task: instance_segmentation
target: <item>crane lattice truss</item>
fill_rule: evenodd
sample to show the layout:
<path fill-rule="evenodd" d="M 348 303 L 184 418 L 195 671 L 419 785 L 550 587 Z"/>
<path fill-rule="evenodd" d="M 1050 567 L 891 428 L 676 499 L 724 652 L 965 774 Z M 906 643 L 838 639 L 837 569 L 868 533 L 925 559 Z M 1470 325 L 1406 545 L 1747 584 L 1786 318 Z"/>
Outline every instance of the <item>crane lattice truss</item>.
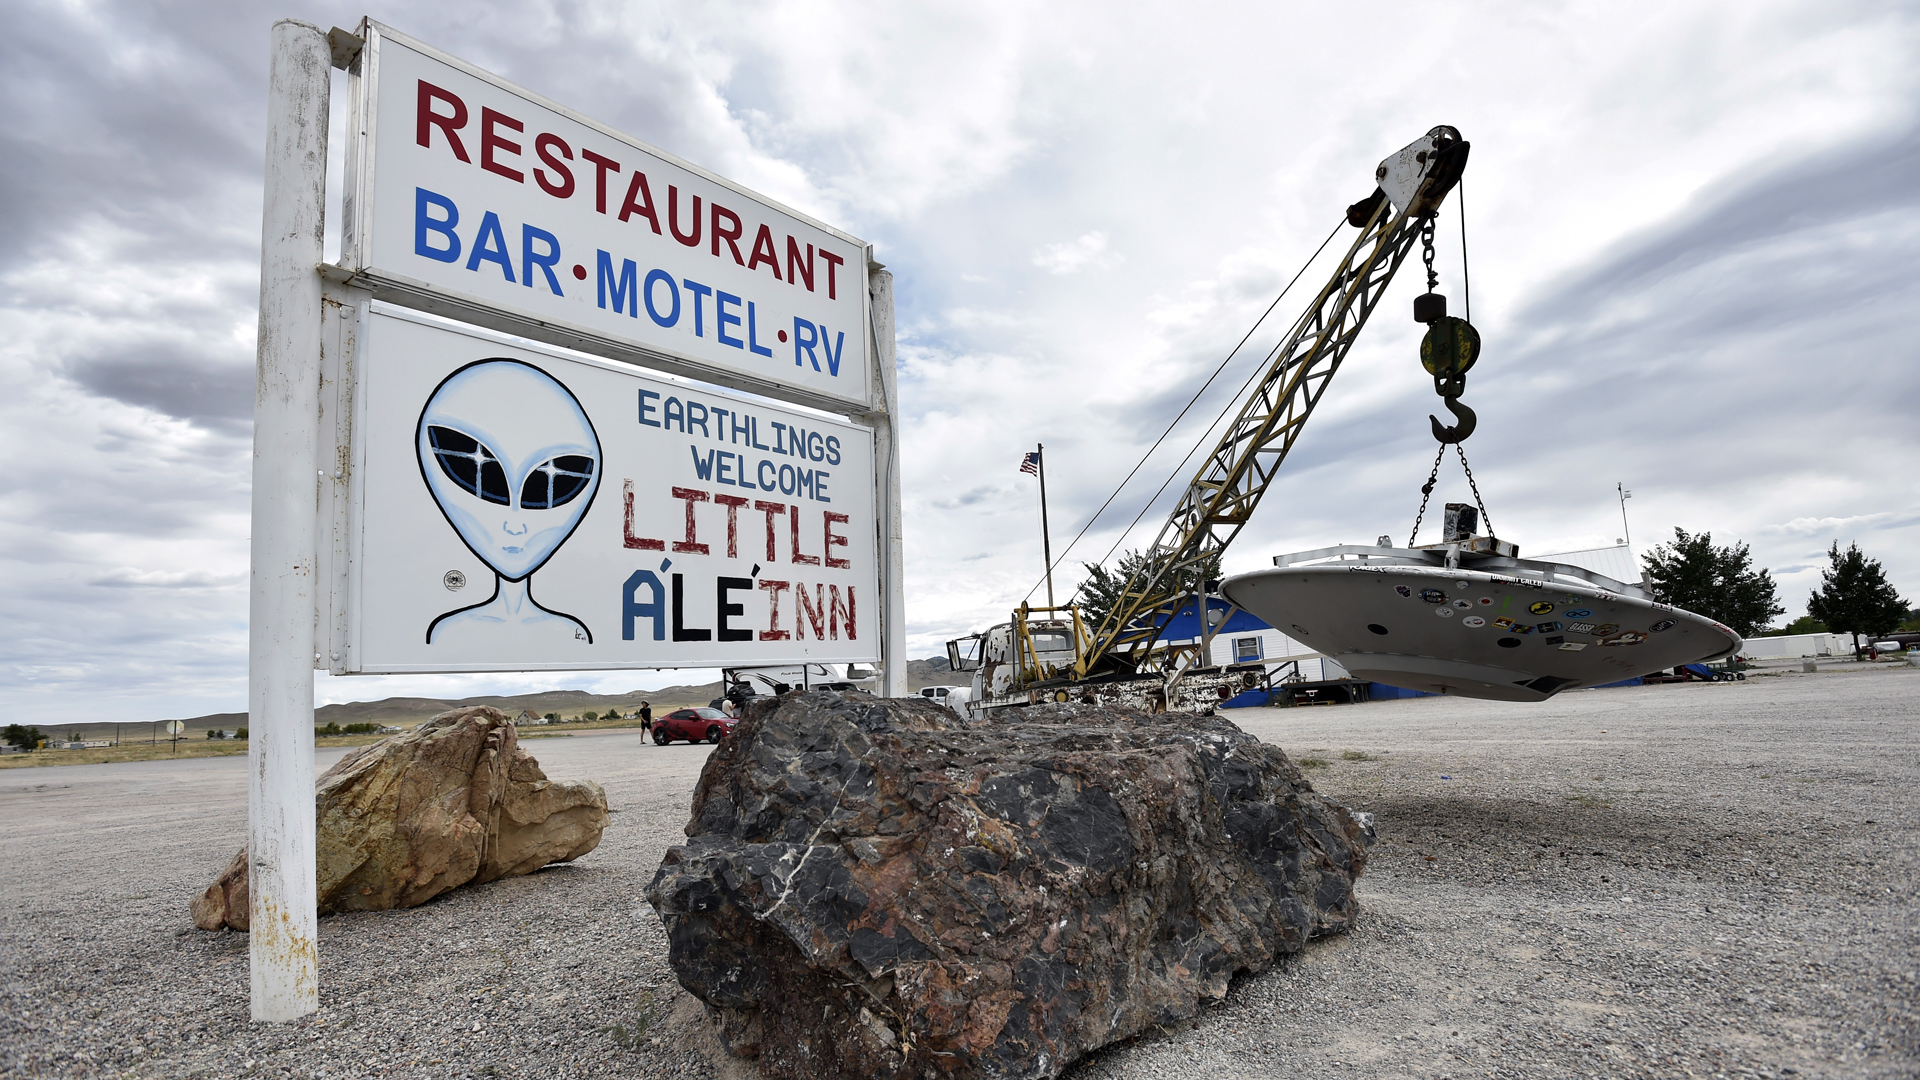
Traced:
<path fill-rule="evenodd" d="M 1076 664 L 1075 679 L 1116 669 L 1144 672 L 1154 644 L 1192 586 L 1244 527 L 1399 266 L 1419 238 L 1424 220 L 1382 198 L 1328 283 L 1270 355 L 1265 375 L 1186 489 L 1182 499 L 1147 552 L 1145 564 L 1130 579 Z"/>

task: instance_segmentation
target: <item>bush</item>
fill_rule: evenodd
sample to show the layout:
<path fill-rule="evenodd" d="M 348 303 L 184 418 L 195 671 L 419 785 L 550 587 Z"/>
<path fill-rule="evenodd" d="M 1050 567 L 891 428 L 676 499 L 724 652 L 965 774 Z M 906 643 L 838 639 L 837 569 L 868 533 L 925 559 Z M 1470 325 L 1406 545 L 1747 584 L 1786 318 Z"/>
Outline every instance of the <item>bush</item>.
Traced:
<path fill-rule="evenodd" d="M 1778 630 L 1767 630 L 1758 635 L 1762 637 L 1783 636 L 1793 636 L 1807 634 L 1828 633 L 1829 629 L 1826 625 L 1810 616 L 1802 616 Z"/>
<path fill-rule="evenodd" d="M 248 739 L 248 728 L 242 727 L 236 730 L 234 738 L 240 740 L 244 740 Z"/>
<path fill-rule="evenodd" d="M 381 725 L 374 723 L 355 723 L 346 725 L 341 730 L 346 734 L 373 734 L 379 732 Z"/>
<path fill-rule="evenodd" d="M 591 722 L 599 719 L 598 714 L 591 710 L 581 713 L 581 720 Z"/>
<path fill-rule="evenodd" d="M 45 737 L 38 728 L 16 724 L 8 724 L 0 736 L 7 744 L 17 746 L 28 751 L 34 750 Z"/>
<path fill-rule="evenodd" d="M 559 714 L 552 712 L 544 714 L 544 718 L 551 722 L 558 722 L 560 719 Z"/>
<path fill-rule="evenodd" d="M 343 734 L 343 730 L 337 722 L 330 722 L 323 727 L 315 727 L 315 737 L 336 736 Z"/>

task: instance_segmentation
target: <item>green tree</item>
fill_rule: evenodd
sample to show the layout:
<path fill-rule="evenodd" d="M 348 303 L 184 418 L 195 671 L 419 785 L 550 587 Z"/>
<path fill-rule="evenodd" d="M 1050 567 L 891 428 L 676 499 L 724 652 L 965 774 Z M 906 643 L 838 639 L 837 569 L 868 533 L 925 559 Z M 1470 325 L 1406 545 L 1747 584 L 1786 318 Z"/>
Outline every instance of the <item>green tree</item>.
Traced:
<path fill-rule="evenodd" d="M 1856 658 L 1861 654 L 1861 636 L 1883 633 L 1900 624 L 1908 616 L 1908 604 L 1886 578 L 1880 561 L 1865 557 L 1854 541 L 1843 554 L 1835 540 L 1830 549 L 1830 568 L 1822 574 L 1822 587 L 1809 595 L 1808 614 L 1831 627 L 1834 632 L 1852 634 Z"/>
<path fill-rule="evenodd" d="M 598 714 L 590 709 L 581 714 L 582 721 L 591 722 L 599 719 Z"/>
<path fill-rule="evenodd" d="M 1136 550 L 1128 550 L 1122 554 L 1115 570 L 1109 572 L 1103 564 L 1084 564 L 1089 575 L 1079 588 L 1077 602 L 1090 631 L 1097 631 L 1107 616 L 1117 604 L 1128 581 L 1146 566 L 1147 558 Z M 1198 571 L 1189 570 L 1178 575 L 1171 586 L 1182 593 L 1190 593 L 1206 580 L 1220 577 L 1220 556 L 1216 551 Z"/>
<path fill-rule="evenodd" d="M 0 735 L 8 745 L 16 746 L 28 751 L 34 750 L 45 736 L 37 727 L 25 726 L 18 724 L 8 724 Z"/>
<path fill-rule="evenodd" d="M 1758 636 L 1790 636 L 1830 632 L 1827 625 L 1809 615 L 1794 620 L 1781 629 L 1766 631 Z"/>
<path fill-rule="evenodd" d="M 1777 603 L 1776 586 L 1767 569 L 1753 570 L 1748 546 L 1743 543 L 1722 547 L 1713 545 L 1710 532 L 1693 535 L 1676 527 L 1674 542 L 1659 546 L 1643 557 L 1643 567 L 1656 599 L 1721 622 L 1743 636 L 1753 636 L 1785 610 Z"/>
<path fill-rule="evenodd" d="M 560 720 L 560 715 L 554 712 L 549 712 L 543 715 L 545 719 L 551 722 L 556 722 Z"/>

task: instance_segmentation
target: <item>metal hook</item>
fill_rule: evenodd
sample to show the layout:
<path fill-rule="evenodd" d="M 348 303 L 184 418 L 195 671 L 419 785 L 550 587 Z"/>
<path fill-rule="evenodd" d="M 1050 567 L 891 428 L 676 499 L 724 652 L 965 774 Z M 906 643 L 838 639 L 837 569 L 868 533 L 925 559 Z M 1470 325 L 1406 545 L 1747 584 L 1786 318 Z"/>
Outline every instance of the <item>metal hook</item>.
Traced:
<path fill-rule="evenodd" d="M 1448 396 L 1443 399 L 1443 403 L 1459 422 L 1455 425 L 1443 427 L 1436 417 L 1430 414 L 1433 435 L 1440 444 L 1458 444 L 1473 433 L 1477 424 L 1477 418 L 1473 410 L 1459 402 L 1456 397 Z"/>

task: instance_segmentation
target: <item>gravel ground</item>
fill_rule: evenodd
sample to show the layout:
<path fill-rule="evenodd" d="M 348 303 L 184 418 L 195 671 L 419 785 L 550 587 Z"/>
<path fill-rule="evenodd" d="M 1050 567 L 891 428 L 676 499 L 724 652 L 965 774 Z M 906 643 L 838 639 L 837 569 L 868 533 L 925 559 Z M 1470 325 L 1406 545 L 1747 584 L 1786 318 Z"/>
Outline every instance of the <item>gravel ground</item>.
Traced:
<path fill-rule="evenodd" d="M 1319 941 L 1194 1019 L 1105 1050 L 1072 1070 L 1073 1079 L 1173 1077 L 1920 1076 L 1920 906 L 1920 805 L 1920 669 L 1845 665 L 1834 671 L 1757 674 L 1748 681 L 1572 693 L 1539 706 L 1443 698 L 1229 714 L 1246 729 L 1306 760 L 1318 789 L 1377 816 L 1379 840 L 1360 888 L 1365 912 L 1353 933 Z M 574 864 L 454 893 L 416 909 L 321 920 L 322 1010 L 297 1024 L 249 1025 L 245 935 L 193 931 L 185 908 L 244 840 L 245 760 L 209 759 L 6 771 L 0 785 L 0 1076 L 715 1077 L 710 1036 L 665 966 L 665 935 L 640 893 L 683 822 L 704 747 L 659 747 L 626 732 L 527 741 L 552 777 L 600 780 L 616 813 L 600 849 Z"/>

